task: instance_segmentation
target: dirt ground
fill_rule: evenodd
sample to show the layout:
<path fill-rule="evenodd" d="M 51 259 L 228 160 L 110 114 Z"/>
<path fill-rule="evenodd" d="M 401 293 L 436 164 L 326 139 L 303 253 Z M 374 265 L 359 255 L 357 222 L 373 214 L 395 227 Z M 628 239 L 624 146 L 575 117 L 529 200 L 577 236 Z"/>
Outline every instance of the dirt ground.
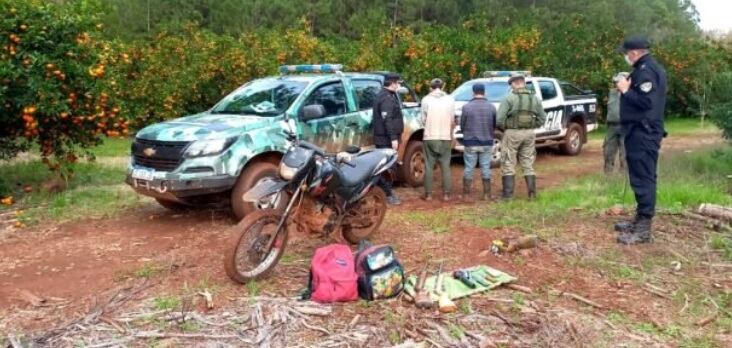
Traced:
<path fill-rule="evenodd" d="M 0 319 L 0 332 L 26 334 L 44 332 L 68 320 L 88 313 L 101 300 L 119 289 L 143 282 L 148 285 L 135 298 L 146 299 L 204 288 L 215 289 L 215 308 L 210 311 L 199 303 L 202 313 L 219 313 L 237 305 L 242 297 L 261 294 L 273 297 L 292 297 L 305 286 L 309 258 L 315 248 L 328 242 L 320 239 L 299 239 L 290 243 L 285 257 L 271 278 L 258 284 L 257 289 L 232 283 L 224 273 L 222 262 L 233 223 L 227 212 L 211 210 L 172 212 L 151 203 L 137 209 L 122 212 L 114 219 L 80 221 L 58 225 L 47 224 L 5 233 L 0 240 Z M 601 315 L 616 312 L 640 322 L 664 322 L 676 308 L 667 304 L 668 299 L 656 296 L 628 281 L 619 281 L 591 267 L 585 267 L 572 263 L 611 250 L 622 254 L 623 258 L 641 264 L 645 255 L 670 255 L 668 241 L 685 233 L 684 224 L 671 217 L 659 219 L 660 242 L 635 248 L 618 248 L 609 227 L 618 217 L 600 216 L 562 227 L 572 231 L 572 239 L 544 243 L 538 248 L 515 255 L 495 255 L 484 252 L 493 239 L 521 234 L 509 228 L 485 229 L 461 222 L 450 225 L 450 232 L 438 234 L 425 231 L 420 225 L 399 219 L 401 215 L 411 212 L 449 211 L 454 208 L 479 210 L 485 203 L 467 204 L 420 201 L 420 189 L 398 188 L 403 204 L 390 210 L 389 215 L 374 241 L 394 244 L 407 270 L 415 271 L 427 260 L 444 259 L 450 268 L 479 264 L 486 264 L 517 276 L 519 284 L 527 286 L 542 294 L 559 292 L 559 296 L 538 295 L 532 296 L 532 304 L 554 308 L 554 312 L 538 310 L 545 315 L 561 316 L 557 309 L 573 310 L 576 318 L 592 314 L 591 309 L 567 296 L 561 296 L 561 291 L 570 291 L 599 304 Z M 539 189 L 557 186 L 584 175 L 601 171 L 601 142 L 591 141 L 578 157 L 565 157 L 550 149 L 540 151 L 537 167 Z M 663 144 L 663 153 L 690 151 L 715 144 L 718 140 L 707 136 L 670 138 Z M 349 321 L 355 314 L 376 323 L 385 320 L 384 307 L 338 306 L 334 317 Z M 472 312 L 482 313 L 501 309 L 500 305 L 481 297 L 471 300 Z M 460 190 L 462 165 L 455 160 L 452 174 L 454 191 Z M 542 338 L 542 330 L 551 330 L 551 320 L 532 329 L 522 326 L 525 331 Z M 495 296 L 516 302 L 515 291 L 497 290 Z M 646 337 L 637 338 L 637 345 L 666 346 Z M 500 190 L 500 177 L 497 169 L 493 174 L 494 195 Z M 714 284 L 725 289 L 732 288 L 729 276 Z M 384 305 L 401 314 L 401 300 Z M 524 184 L 520 182 L 516 190 L 519 197 L 525 196 Z M 512 339 L 509 334 L 506 346 L 525 346 Z M 582 327 L 567 329 L 582 337 Z M 551 345 L 561 341 L 534 341 L 534 343 Z M 45 300 L 42 304 L 34 303 L 34 296 Z M 526 320 L 520 312 L 515 320 Z"/>

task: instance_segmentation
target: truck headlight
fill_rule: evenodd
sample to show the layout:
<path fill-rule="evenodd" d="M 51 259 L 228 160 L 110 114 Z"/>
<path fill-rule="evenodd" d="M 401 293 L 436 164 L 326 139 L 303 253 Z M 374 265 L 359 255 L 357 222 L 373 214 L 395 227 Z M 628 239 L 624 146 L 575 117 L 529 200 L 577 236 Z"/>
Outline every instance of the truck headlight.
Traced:
<path fill-rule="evenodd" d="M 185 153 L 186 157 L 197 157 L 214 155 L 218 154 L 222 152 L 226 149 L 233 144 L 236 139 L 235 136 L 231 138 L 218 139 L 208 140 L 203 140 L 195 141 L 189 145 Z"/>

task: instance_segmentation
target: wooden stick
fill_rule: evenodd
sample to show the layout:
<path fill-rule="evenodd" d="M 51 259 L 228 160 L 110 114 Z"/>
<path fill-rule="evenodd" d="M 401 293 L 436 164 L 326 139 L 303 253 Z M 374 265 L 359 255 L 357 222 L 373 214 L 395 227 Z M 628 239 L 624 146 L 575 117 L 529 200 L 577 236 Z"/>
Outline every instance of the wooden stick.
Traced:
<path fill-rule="evenodd" d="M 704 318 L 703 318 L 695 323 L 696 326 L 700 326 L 701 327 L 706 325 L 712 322 L 717 319 L 718 313 L 719 312 L 716 312 L 711 315 Z"/>
<path fill-rule="evenodd" d="M 716 219 L 723 220 L 728 222 L 732 222 L 732 209 L 724 207 L 719 205 L 710 204 L 702 204 L 698 207 L 697 212 L 702 215 L 711 217 Z"/>
<path fill-rule="evenodd" d="M 123 334 L 127 331 L 123 328 L 113 320 L 104 316 L 100 316 L 99 320 L 112 326 L 113 327 L 119 332 Z"/>
<path fill-rule="evenodd" d="M 531 288 L 524 286 L 512 283 L 508 283 L 510 284 L 506 284 L 506 287 L 510 289 L 522 292 L 528 294 L 532 294 L 533 292 L 533 290 Z"/>
<path fill-rule="evenodd" d="M 659 297 L 661 297 L 668 300 L 672 300 L 672 298 L 663 292 L 663 290 L 650 284 L 646 283 L 644 287 L 641 287 L 643 290 Z"/>
<path fill-rule="evenodd" d="M 713 228 L 725 231 L 732 231 L 732 228 L 721 221 L 694 213 L 690 212 L 682 212 L 682 215 L 691 218 L 710 224 Z"/>
<path fill-rule="evenodd" d="M 560 291 L 555 289 L 551 289 L 557 294 L 559 294 L 568 297 L 577 301 L 598 309 L 604 309 L 604 306 L 586 298 L 582 296 L 569 292 Z"/>

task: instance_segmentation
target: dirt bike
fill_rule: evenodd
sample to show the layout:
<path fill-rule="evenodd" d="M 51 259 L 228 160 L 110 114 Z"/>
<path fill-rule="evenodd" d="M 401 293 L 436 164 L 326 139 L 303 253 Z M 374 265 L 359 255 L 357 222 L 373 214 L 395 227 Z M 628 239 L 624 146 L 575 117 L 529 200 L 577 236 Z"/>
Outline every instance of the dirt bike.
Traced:
<path fill-rule="evenodd" d="M 387 207 L 385 193 L 380 189 L 374 187 L 381 176 L 389 170 L 397 161 L 396 151 L 389 149 L 376 149 L 363 152 L 357 146 L 351 146 L 344 152 L 329 154 L 316 145 L 298 139 L 294 132 L 290 131 L 286 135 L 291 145 L 280 162 L 279 177 L 263 180 L 244 194 L 243 199 L 248 202 L 257 202 L 278 196 L 278 198 L 289 197 L 289 201 L 284 210 L 268 209 L 259 210 L 249 214 L 235 226 L 236 231 L 224 261 L 227 275 L 236 282 L 242 283 L 266 277 L 274 268 L 283 254 L 291 230 L 328 237 L 335 233 L 339 242 L 346 241 L 355 244 L 370 236 L 382 223 Z"/>

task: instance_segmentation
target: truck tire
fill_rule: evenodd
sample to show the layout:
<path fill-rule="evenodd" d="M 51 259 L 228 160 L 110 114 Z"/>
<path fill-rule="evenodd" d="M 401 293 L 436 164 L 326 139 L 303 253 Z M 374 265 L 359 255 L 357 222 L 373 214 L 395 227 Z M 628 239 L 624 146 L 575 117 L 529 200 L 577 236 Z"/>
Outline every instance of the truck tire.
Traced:
<path fill-rule="evenodd" d="M 423 154 L 423 145 L 422 141 L 416 140 L 408 142 L 405 152 L 402 165 L 400 169 L 400 177 L 403 182 L 412 187 L 418 187 L 423 185 L 425 170 L 425 160 Z"/>
<path fill-rule="evenodd" d="M 495 139 L 494 144 L 492 150 L 492 154 L 490 168 L 496 168 L 500 167 L 501 163 L 501 141 L 503 136 L 502 132 L 499 131 L 494 133 L 494 137 Z"/>
<path fill-rule="evenodd" d="M 268 208 L 283 209 L 287 203 L 287 197 L 275 197 L 273 201 L 269 202 L 262 202 L 258 204 L 243 201 L 242 198 L 244 194 L 261 180 L 266 177 L 278 177 L 278 168 L 275 164 L 265 161 L 259 161 L 251 164 L 245 167 L 239 177 L 231 195 L 231 206 L 232 212 L 237 220 L 241 220 L 248 214 L 255 211 Z"/>
<path fill-rule="evenodd" d="M 574 156 L 579 155 L 582 149 L 583 145 L 583 131 L 582 126 L 578 123 L 573 122 L 569 124 L 563 143 L 560 145 L 560 149 L 565 155 Z"/>
<path fill-rule="evenodd" d="M 163 207 L 172 211 L 182 211 L 187 210 L 191 208 L 191 206 L 184 203 L 174 201 L 160 198 L 155 198 L 159 205 Z"/>

